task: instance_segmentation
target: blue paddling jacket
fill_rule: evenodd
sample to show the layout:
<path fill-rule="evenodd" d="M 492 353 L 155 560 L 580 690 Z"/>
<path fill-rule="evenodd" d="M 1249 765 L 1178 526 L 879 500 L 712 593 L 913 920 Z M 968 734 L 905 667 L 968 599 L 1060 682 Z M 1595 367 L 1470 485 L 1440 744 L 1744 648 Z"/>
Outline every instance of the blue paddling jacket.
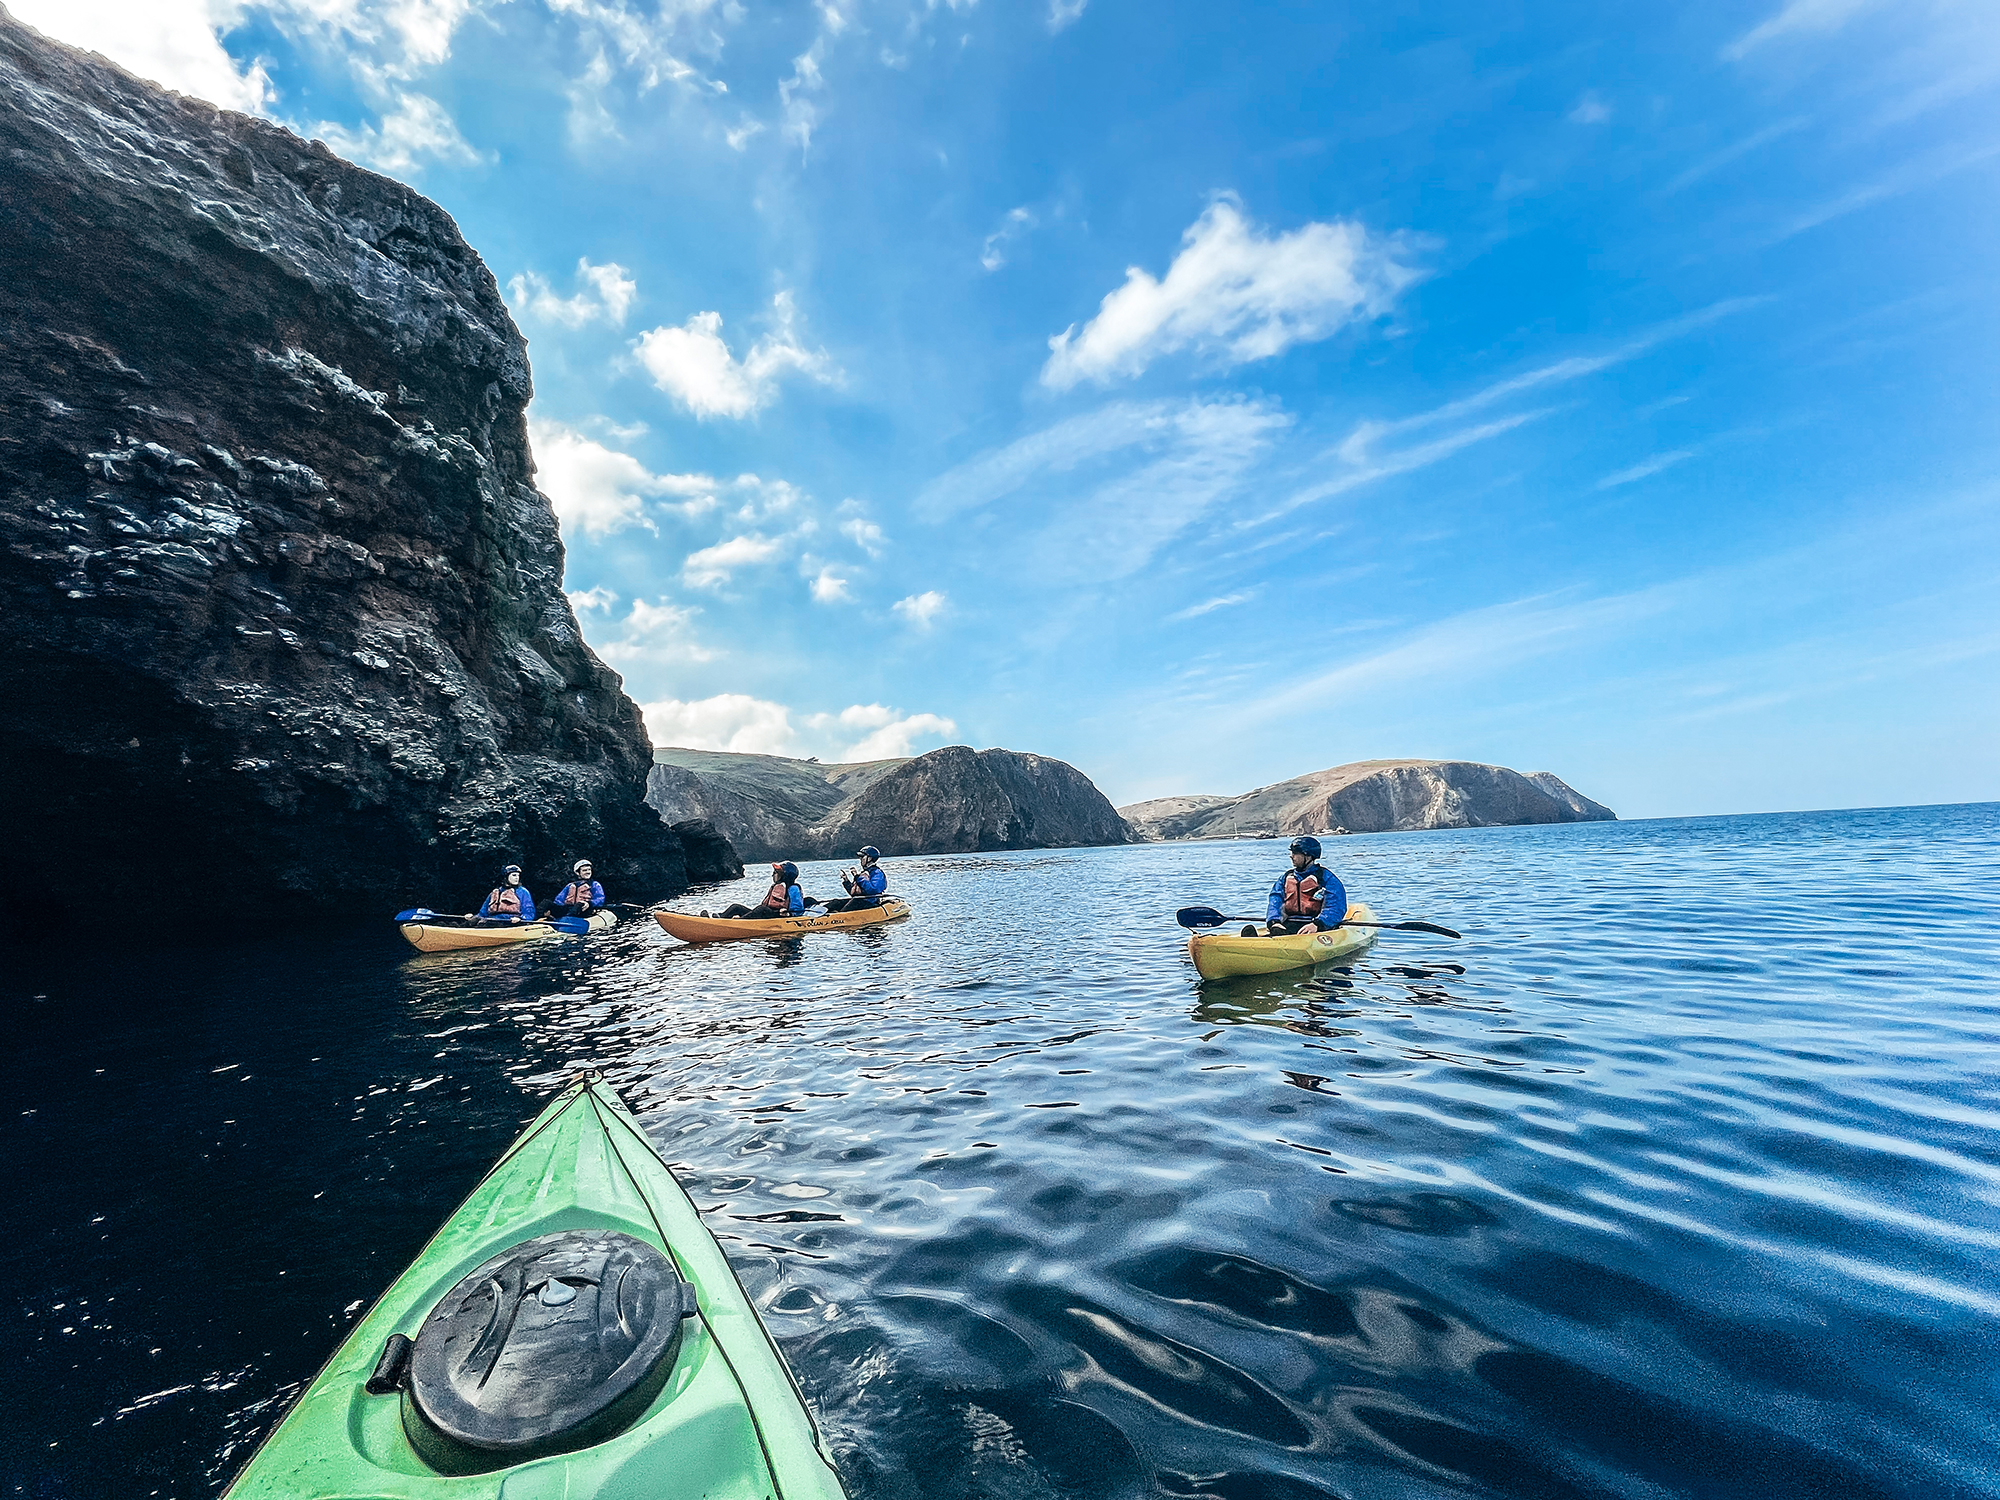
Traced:
<path fill-rule="evenodd" d="M 536 909 L 532 896 L 524 885 L 519 887 L 503 888 L 511 891 L 519 897 L 521 909 L 519 914 L 522 920 L 533 921 L 536 915 Z M 511 912 L 494 913 L 491 909 L 494 899 L 502 894 L 502 888 L 494 888 L 482 904 L 478 915 L 483 918 L 498 916 L 503 918 L 514 916 Z"/>
<path fill-rule="evenodd" d="M 887 884 L 886 872 L 877 864 L 870 868 L 859 871 L 848 887 L 851 896 L 856 898 L 880 896 L 886 892 Z"/>
<path fill-rule="evenodd" d="M 1342 883 L 1315 860 L 1301 870 L 1288 870 L 1273 885 L 1267 903 L 1267 922 L 1319 920 L 1330 926 L 1344 918 L 1349 903 Z M 1315 901 L 1323 898 L 1322 915 L 1312 914 L 1311 908 Z M 1287 912 L 1288 898 L 1296 909 Z"/>

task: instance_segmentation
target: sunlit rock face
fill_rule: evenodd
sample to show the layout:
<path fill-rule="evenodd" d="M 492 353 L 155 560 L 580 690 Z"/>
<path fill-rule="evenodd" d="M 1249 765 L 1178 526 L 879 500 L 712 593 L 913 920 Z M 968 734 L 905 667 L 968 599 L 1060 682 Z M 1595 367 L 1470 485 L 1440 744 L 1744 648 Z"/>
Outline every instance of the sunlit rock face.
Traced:
<path fill-rule="evenodd" d="M 642 799 L 650 752 L 636 707 L 583 641 L 561 589 L 563 553 L 550 503 L 536 490 L 523 413 L 532 391 L 525 348 L 490 273 L 437 204 L 269 124 L 158 90 L 96 57 L 50 42 L 0 12 L 0 588 L 10 639 L 0 661 L 0 833 L 17 875 L 59 879 L 66 896 L 157 913 L 184 903 L 270 915 L 329 916 L 477 900 L 506 861 L 522 863 L 538 892 L 585 854 L 617 896 L 650 899 L 729 872 L 728 850 L 698 839 L 696 862 Z"/>
<path fill-rule="evenodd" d="M 1332 831 L 1355 833 L 1612 820 L 1616 814 L 1570 788 L 1551 772 L 1520 773 L 1507 768 L 1463 761 L 1381 760 L 1351 763 L 1284 781 L 1237 796 L 1188 795 L 1155 799 L 1118 809 L 1138 836 L 1147 840 L 1314 834 Z"/>
<path fill-rule="evenodd" d="M 950 746 L 914 758 L 828 765 L 780 757 L 668 748 L 658 750 L 647 796 L 664 819 L 711 818 L 747 859 L 845 858 L 867 844 L 889 855 L 1124 844 L 1131 836 L 1116 811 L 1089 779 L 1065 762 L 1023 752 Z"/>

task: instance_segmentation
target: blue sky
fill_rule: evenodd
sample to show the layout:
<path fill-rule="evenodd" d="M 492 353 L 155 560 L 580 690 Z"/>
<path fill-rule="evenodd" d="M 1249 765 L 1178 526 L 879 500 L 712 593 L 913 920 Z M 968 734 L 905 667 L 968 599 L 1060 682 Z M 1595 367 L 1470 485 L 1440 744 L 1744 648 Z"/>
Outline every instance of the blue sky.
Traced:
<path fill-rule="evenodd" d="M 7 0 L 19 16 L 175 86 L 264 113 L 414 184 L 449 208 L 493 270 L 531 343 L 539 478 L 562 512 L 570 587 L 588 638 L 624 676 L 659 742 L 840 757 L 993 743 L 1069 759 L 1120 802 L 1176 792 L 1228 792 L 1356 758 L 1434 755 L 1553 770 L 1627 816 L 2000 798 L 2000 10 L 1967 0 L 1767 0 L 1679 6 L 1232 5 L 1126 0 L 951 0 L 763 5 L 677 0 Z"/>

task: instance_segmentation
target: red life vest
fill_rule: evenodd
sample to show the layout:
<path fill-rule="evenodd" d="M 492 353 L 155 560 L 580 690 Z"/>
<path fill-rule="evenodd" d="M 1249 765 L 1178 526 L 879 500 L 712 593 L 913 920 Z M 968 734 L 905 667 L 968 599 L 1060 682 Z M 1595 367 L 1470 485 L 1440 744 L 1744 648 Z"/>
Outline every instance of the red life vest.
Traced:
<path fill-rule="evenodd" d="M 789 915 L 789 883 L 782 881 L 774 883 L 764 899 L 763 906 L 785 915 Z"/>
<path fill-rule="evenodd" d="M 1305 872 L 1293 872 L 1286 875 L 1282 910 L 1288 920 L 1317 920 L 1324 909 L 1326 894 L 1315 867 L 1309 867 Z"/>
<path fill-rule="evenodd" d="M 486 906 L 488 915 L 496 916 L 505 915 L 520 915 L 522 910 L 520 897 L 521 887 L 503 886 L 492 891 L 487 899 Z"/>
<path fill-rule="evenodd" d="M 593 892 L 591 883 L 577 881 L 566 887 L 557 899 L 557 905 L 568 905 L 572 904 L 588 906 L 592 903 Z"/>

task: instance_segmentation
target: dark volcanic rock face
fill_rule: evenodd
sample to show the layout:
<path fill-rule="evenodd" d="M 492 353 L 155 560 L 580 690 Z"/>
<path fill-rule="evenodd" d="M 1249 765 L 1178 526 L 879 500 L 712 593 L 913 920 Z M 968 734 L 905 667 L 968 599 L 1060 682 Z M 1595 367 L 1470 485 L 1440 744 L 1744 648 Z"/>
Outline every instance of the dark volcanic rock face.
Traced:
<path fill-rule="evenodd" d="M 1131 835 L 1115 810 L 1089 779 L 1064 762 L 1027 753 L 951 746 L 907 760 L 825 765 L 770 756 L 662 749 L 648 784 L 648 799 L 664 818 L 712 818 L 747 858 L 843 858 L 869 843 L 890 855 L 1125 843 Z"/>
<path fill-rule="evenodd" d="M 680 839 L 641 801 L 650 755 L 636 708 L 582 640 L 560 587 L 564 559 L 550 505 L 534 488 L 523 413 L 531 391 L 526 352 L 489 272 L 436 204 L 273 126 L 162 92 L 95 58 L 47 41 L 0 12 L 0 588 L 11 640 L 0 660 L 0 832 L 17 876 L 60 871 L 66 892 L 161 912 L 187 897 L 270 912 L 343 914 L 478 899 L 504 859 L 522 863 L 539 892 L 586 852 L 619 898 L 651 899 L 728 872 L 710 839 L 691 871 Z"/>
<path fill-rule="evenodd" d="M 916 757 L 870 783 L 818 830 L 820 848 L 828 855 L 840 855 L 870 843 L 887 855 L 1120 844 L 1130 837 L 1115 809 L 1091 781 L 1066 763 L 1041 756 L 996 749 L 976 752 L 965 746 L 950 746 Z"/>

